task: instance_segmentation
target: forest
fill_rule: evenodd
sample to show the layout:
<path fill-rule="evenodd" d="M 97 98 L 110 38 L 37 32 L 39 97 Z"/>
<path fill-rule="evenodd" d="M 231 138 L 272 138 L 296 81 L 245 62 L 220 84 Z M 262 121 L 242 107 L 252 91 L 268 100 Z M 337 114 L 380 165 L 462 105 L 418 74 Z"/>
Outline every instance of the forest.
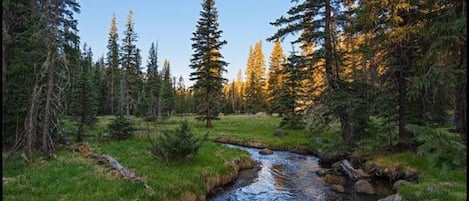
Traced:
<path fill-rule="evenodd" d="M 371 163 L 377 169 L 398 164 L 401 169 L 417 169 L 419 179 L 405 179 L 415 183 L 393 192 L 408 200 L 466 200 L 467 102 L 467 5 L 465 1 L 416 0 L 292 0 L 288 12 L 269 23 L 278 31 L 240 52 L 249 55 L 244 70 L 239 70 L 235 78 L 224 77 L 230 62 L 223 57 L 223 47 L 231 42 L 223 39 L 223 32 L 219 26 L 215 0 L 202 0 L 200 15 L 191 38 L 193 53 L 189 59 L 190 81 L 172 73 L 170 60 L 160 60 L 158 42 L 152 43 L 147 58 L 142 58 L 140 48 L 136 46 L 138 35 L 134 27 L 133 11 L 129 10 L 124 27 L 118 29 L 115 16 L 110 16 L 106 55 L 94 61 L 91 47 L 79 37 L 76 14 L 80 12 L 80 3 L 75 0 L 2 0 L 2 166 L 4 191 L 2 197 L 8 200 L 23 200 L 21 184 L 33 188 L 42 188 L 44 184 L 24 184 L 22 180 L 33 180 L 40 171 L 57 175 L 58 180 L 66 179 L 68 170 L 58 171 L 54 169 L 67 158 L 80 158 L 66 149 L 82 142 L 97 152 L 111 153 L 140 175 L 148 175 L 153 171 L 144 161 L 153 161 L 151 166 L 188 172 L 185 177 L 198 178 L 202 175 L 228 174 L 222 158 L 209 159 L 216 151 L 225 150 L 236 163 L 236 171 L 252 166 L 247 153 L 218 146 L 218 142 L 278 150 L 292 150 L 317 156 L 326 164 L 348 159 L 357 168 Z M 205 200 L 207 192 L 224 182 L 194 187 L 188 184 L 181 190 L 165 186 L 177 185 L 178 178 L 166 178 L 159 188 L 155 176 L 142 176 L 159 196 L 140 192 L 132 195 L 136 187 L 124 192 L 109 191 L 125 199 L 164 200 Z M 33 195 L 38 199 L 59 199 L 46 196 L 61 196 L 72 190 L 58 191 L 46 189 Z M 61 197 L 66 200 L 104 199 L 108 196 L 87 188 L 91 197 Z M 131 184 L 112 181 L 101 185 L 110 188 L 122 188 Z M 68 169 L 77 168 L 73 164 L 82 162 L 85 169 L 96 165 L 88 158 L 87 162 L 76 159 Z M 214 173 L 204 172 L 201 164 L 217 167 Z M 262 45 L 273 42 L 273 51 L 264 53 Z M 147 155 L 134 159 L 124 153 L 127 148 L 129 153 Z M 282 47 L 282 41 L 293 37 L 289 47 Z M 90 181 L 99 182 L 101 175 Z M 398 171 L 389 174 L 405 174 Z"/>

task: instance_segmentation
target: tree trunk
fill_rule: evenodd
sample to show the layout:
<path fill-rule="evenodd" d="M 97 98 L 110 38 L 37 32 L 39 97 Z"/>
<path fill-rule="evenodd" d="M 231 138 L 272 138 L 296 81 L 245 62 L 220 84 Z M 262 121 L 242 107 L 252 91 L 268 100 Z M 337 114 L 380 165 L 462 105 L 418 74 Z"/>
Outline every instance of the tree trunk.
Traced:
<path fill-rule="evenodd" d="M 46 101 L 44 109 L 44 115 L 42 125 L 43 123 L 42 145 L 42 149 L 43 153 L 46 157 L 50 157 L 53 151 L 51 147 L 53 142 L 48 142 L 51 135 L 50 132 L 51 118 L 52 104 L 54 97 L 54 81 L 56 69 L 56 63 L 58 38 L 59 32 L 58 34 L 59 19 L 60 9 L 59 11 L 60 2 L 57 0 L 55 0 L 54 9 L 54 21 L 53 28 L 54 30 L 52 38 L 52 43 L 49 47 L 50 54 L 49 63 L 49 68 L 47 74 L 47 84 Z"/>
<path fill-rule="evenodd" d="M 82 115 L 79 127 L 77 134 L 76 142 L 82 142 L 83 140 L 82 138 L 84 130 L 84 118 Z"/>
<path fill-rule="evenodd" d="M 339 107 L 337 113 L 339 116 L 339 118 L 341 126 L 341 131 L 343 139 L 345 143 L 348 147 L 352 147 L 353 145 L 353 138 L 352 136 L 350 122 L 348 113 L 346 112 L 346 108 L 342 107 Z"/>
<path fill-rule="evenodd" d="M 465 70 L 466 74 L 462 76 L 461 75 L 459 80 L 461 80 L 461 81 L 457 83 L 461 83 L 456 89 L 455 93 L 456 91 L 455 98 L 456 96 L 455 105 L 455 112 L 454 114 L 456 131 L 461 135 L 463 143 L 466 145 L 467 143 L 467 91 L 467 70 L 466 72 Z M 466 55 L 467 53 L 467 49 L 465 45 L 461 50 L 461 56 L 459 68 L 463 71 L 467 66 L 467 59 Z"/>
<path fill-rule="evenodd" d="M 36 134 L 38 110 L 39 90 L 38 82 L 36 79 L 36 81 L 31 94 L 28 112 L 25 122 L 25 130 L 23 151 L 24 155 L 29 162 L 32 158 L 32 151 L 34 147 L 36 140 L 37 135 Z"/>

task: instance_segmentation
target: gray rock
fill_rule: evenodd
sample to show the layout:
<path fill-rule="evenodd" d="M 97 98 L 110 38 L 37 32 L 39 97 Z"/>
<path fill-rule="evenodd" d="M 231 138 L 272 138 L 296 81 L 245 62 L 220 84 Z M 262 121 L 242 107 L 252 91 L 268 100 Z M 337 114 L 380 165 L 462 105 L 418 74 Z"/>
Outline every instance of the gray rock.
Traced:
<path fill-rule="evenodd" d="M 397 191 L 399 187 L 401 187 L 403 185 L 411 183 L 405 180 L 399 180 L 397 181 L 393 184 L 392 190 L 393 189 L 395 191 Z"/>
<path fill-rule="evenodd" d="M 343 187 L 340 185 L 331 185 L 331 187 L 330 188 L 334 191 L 341 193 L 344 193 L 345 191 L 344 187 Z"/>
<path fill-rule="evenodd" d="M 377 193 L 376 192 L 371 184 L 366 180 L 361 179 L 357 181 L 354 186 L 356 191 L 359 193 L 373 194 Z"/>
<path fill-rule="evenodd" d="M 317 170 L 316 173 L 318 176 L 323 176 L 327 174 L 328 172 L 328 170 L 320 168 L 320 169 Z"/>
<path fill-rule="evenodd" d="M 265 148 L 259 151 L 259 153 L 263 155 L 269 155 L 273 154 L 273 151 L 267 148 Z"/>
<path fill-rule="evenodd" d="M 378 200 L 379 201 L 403 201 L 402 196 L 401 196 L 398 194 L 393 194 L 389 196 Z"/>

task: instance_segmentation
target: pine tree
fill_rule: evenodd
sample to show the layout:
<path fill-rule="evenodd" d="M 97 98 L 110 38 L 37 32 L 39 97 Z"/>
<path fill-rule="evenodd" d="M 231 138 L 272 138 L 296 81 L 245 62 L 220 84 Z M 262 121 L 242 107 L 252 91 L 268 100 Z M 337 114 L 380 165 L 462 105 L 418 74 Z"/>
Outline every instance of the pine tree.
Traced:
<path fill-rule="evenodd" d="M 149 54 L 147 64 L 147 85 L 146 90 L 147 88 L 147 93 L 149 104 L 148 102 L 149 108 L 148 107 L 149 115 L 148 119 L 154 119 L 160 116 L 160 103 L 161 81 L 161 77 L 158 71 L 158 57 L 157 53 L 158 45 L 155 46 L 153 42 L 150 47 Z"/>
<path fill-rule="evenodd" d="M 74 115 L 79 117 L 79 126 L 76 141 L 79 142 L 83 140 L 84 130 L 84 125 L 91 125 L 96 122 L 97 106 L 97 97 L 95 85 L 93 82 L 92 65 L 92 55 L 91 48 L 87 49 L 86 42 L 84 45 L 82 56 L 82 60 L 78 77 L 75 84 L 75 90 L 73 93 L 74 100 L 72 103 L 72 110 Z"/>
<path fill-rule="evenodd" d="M 192 55 L 190 67 L 195 71 L 190 74 L 190 80 L 195 80 L 193 87 L 197 95 L 199 104 L 198 113 L 204 115 L 199 118 L 206 121 L 206 127 L 211 128 L 212 126 L 212 122 L 216 117 L 218 113 L 216 110 L 220 102 L 222 94 L 223 83 L 227 81 L 221 74 L 227 70 L 223 67 L 228 64 L 222 60 L 223 58 L 220 52 L 221 47 L 227 43 L 226 41 L 220 39 L 222 31 L 218 29 L 218 14 L 214 0 L 203 0 L 202 7 L 201 16 L 196 26 L 196 30 L 193 34 L 193 38 L 190 39 L 193 41 L 192 47 L 194 50 L 194 54 Z"/>
<path fill-rule="evenodd" d="M 279 110 L 279 103 L 280 93 L 283 83 L 283 66 L 285 63 L 285 57 L 281 45 L 280 40 L 276 39 L 270 58 L 269 67 L 269 74 L 267 82 L 267 88 L 266 95 L 267 93 L 266 101 L 268 106 L 268 110 L 270 114 L 278 112 L 281 117 L 281 113 Z"/>
<path fill-rule="evenodd" d="M 175 103 L 175 91 L 174 89 L 170 71 L 170 62 L 167 60 L 165 60 L 163 65 L 163 69 L 162 73 L 163 75 L 161 87 L 161 109 L 165 116 L 170 117 L 174 109 Z"/>
<path fill-rule="evenodd" d="M 98 115 L 102 115 L 109 114 L 106 109 L 107 105 L 108 90 L 107 83 L 106 71 L 104 57 L 100 57 L 96 63 L 94 64 L 93 77 L 93 83 L 95 83 L 97 96 L 96 98 L 97 102 L 97 113 Z"/>
<path fill-rule="evenodd" d="M 279 105 L 279 109 L 280 113 L 284 114 L 281 122 L 279 127 L 296 128 L 303 128 L 304 126 L 303 116 L 304 112 L 300 106 L 304 100 L 304 91 L 301 84 L 304 80 L 308 78 L 301 67 L 305 64 L 303 57 L 296 55 L 293 50 L 291 54 L 288 58 L 287 62 L 284 66 L 282 71 L 283 77 L 283 83 L 280 89 Z"/>
<path fill-rule="evenodd" d="M 188 111 L 188 110 L 186 102 L 186 90 L 183 77 L 181 75 L 178 80 L 176 89 L 175 94 L 175 112 L 180 114 L 189 112 Z"/>
<path fill-rule="evenodd" d="M 134 29 L 133 14 L 134 14 L 132 10 L 130 10 L 128 16 L 126 25 L 126 29 L 124 32 L 124 37 L 122 42 L 121 53 L 121 62 L 123 71 L 124 89 L 124 94 L 125 102 L 124 111 L 126 115 L 130 115 L 135 110 L 138 97 L 138 94 L 142 87 L 142 79 L 141 77 L 142 73 L 140 67 L 140 57 L 139 50 L 135 44 L 137 40 L 137 35 Z"/>
<path fill-rule="evenodd" d="M 310 55 L 305 55 L 304 63 L 301 65 L 308 66 L 315 65 L 313 69 L 318 69 L 320 74 L 320 68 L 324 69 L 326 79 L 327 83 L 325 93 L 341 93 L 341 90 L 344 90 L 342 85 L 343 81 L 340 76 L 340 67 L 341 55 L 337 50 L 337 36 L 340 29 L 337 27 L 342 24 L 342 19 L 334 19 L 333 15 L 341 15 L 341 1 L 331 0 L 320 1 L 316 0 L 307 0 L 297 4 L 288 11 L 288 17 L 282 16 L 270 24 L 281 28 L 271 37 L 267 39 L 270 41 L 284 37 L 288 34 L 302 31 L 301 35 L 293 43 L 299 44 L 305 46 L 316 44 L 319 48 Z M 350 121 L 347 106 L 342 104 L 334 104 L 334 102 L 323 102 L 323 104 L 327 104 L 340 120 L 342 136 L 347 146 L 351 147 L 354 143 L 351 131 Z"/>
<path fill-rule="evenodd" d="M 253 113 L 259 112 L 265 110 L 265 96 L 266 84 L 265 71 L 264 56 L 262 52 L 262 44 L 260 40 L 255 46 L 254 49 L 250 48 L 250 53 L 248 58 L 247 71 L 246 69 L 247 74 L 246 89 L 246 105 L 248 112 Z"/>
<path fill-rule="evenodd" d="M 107 71 L 108 89 L 108 98 L 107 96 L 109 110 L 110 114 L 116 114 L 117 110 L 119 93 L 120 74 L 119 65 L 120 65 L 119 54 L 118 35 L 115 15 L 114 13 L 111 21 L 111 25 L 107 47 L 108 48 L 107 59 L 107 68 L 106 73 Z"/>

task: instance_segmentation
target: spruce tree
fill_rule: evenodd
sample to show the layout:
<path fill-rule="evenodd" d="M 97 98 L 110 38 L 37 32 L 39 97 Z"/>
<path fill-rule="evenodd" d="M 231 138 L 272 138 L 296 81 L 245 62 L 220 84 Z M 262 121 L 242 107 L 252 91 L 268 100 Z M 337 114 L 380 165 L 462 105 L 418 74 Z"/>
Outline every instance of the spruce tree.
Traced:
<path fill-rule="evenodd" d="M 175 103 L 175 91 L 174 89 L 170 71 L 170 64 L 168 60 L 165 60 L 163 65 L 163 69 L 162 73 L 163 75 L 161 89 L 161 109 L 165 116 L 170 117 L 171 114 L 174 109 Z"/>
<path fill-rule="evenodd" d="M 323 1 L 315 0 L 307 0 L 298 3 L 287 12 L 288 16 L 282 16 L 270 24 L 280 27 L 274 35 L 267 40 L 272 41 L 284 37 L 289 34 L 302 31 L 299 37 L 293 43 L 302 45 L 304 47 L 313 44 L 318 45 L 318 49 L 313 52 L 309 55 L 303 55 L 304 59 L 303 66 L 310 66 L 314 64 L 317 73 L 325 72 L 326 84 L 326 91 L 322 94 L 333 93 L 341 93 L 342 90 L 346 90 L 342 84 L 343 80 L 340 76 L 342 55 L 338 51 L 337 44 L 337 38 L 341 30 L 340 25 L 344 23 L 341 18 L 334 18 L 334 15 L 340 16 L 342 11 L 339 9 L 343 2 L 338 0 L 327 0 Z M 339 104 L 332 102 L 321 102 L 331 108 L 339 119 L 341 126 L 341 130 L 342 136 L 347 146 L 353 146 L 354 142 L 352 137 L 351 128 L 347 105 Z"/>
<path fill-rule="evenodd" d="M 106 73 L 107 71 L 108 89 L 108 98 L 107 96 L 108 111 L 113 115 L 117 113 L 117 108 L 119 100 L 119 94 L 120 72 L 119 67 L 120 63 L 119 56 L 119 52 L 118 37 L 116 19 L 115 15 L 113 14 L 111 22 L 111 26 L 109 34 L 108 44 L 107 45 L 108 51 L 106 59 L 107 59 L 107 68 Z"/>
<path fill-rule="evenodd" d="M 121 63 L 123 71 L 124 89 L 124 96 L 125 100 L 124 111 L 127 116 L 134 112 L 138 98 L 138 94 L 141 89 L 142 85 L 142 73 L 140 67 L 140 54 L 138 49 L 135 44 L 137 41 L 137 34 L 134 29 L 133 14 L 134 14 L 132 10 L 130 10 L 128 16 L 126 25 L 126 29 L 124 32 L 124 37 L 122 41 L 121 54 Z"/>
<path fill-rule="evenodd" d="M 227 63 L 223 61 L 223 57 L 220 52 L 222 46 L 228 43 L 224 40 L 221 40 L 221 35 L 222 31 L 218 29 L 218 14 L 214 0 L 204 0 L 202 4 L 202 10 L 200 13 L 200 18 L 197 23 L 195 31 L 191 39 L 193 42 L 192 47 L 194 51 L 191 60 L 190 67 L 195 71 L 190 74 L 191 78 L 195 83 L 193 86 L 199 102 L 198 109 L 198 113 L 202 115 L 198 118 L 206 121 L 206 127 L 211 128 L 212 126 L 212 120 L 216 119 L 218 113 L 217 108 L 221 101 L 223 84 L 227 80 L 222 77 L 222 73 L 226 71 L 225 67 Z"/>
<path fill-rule="evenodd" d="M 153 42 L 150 47 L 149 54 L 147 64 L 147 77 L 146 88 L 147 92 L 146 92 L 148 99 L 148 114 L 147 114 L 149 119 L 154 119 L 160 116 L 160 104 L 161 82 L 161 77 L 158 70 L 158 58 L 157 51 L 158 47 Z"/>
<path fill-rule="evenodd" d="M 248 59 L 247 67 L 246 74 L 247 72 L 246 91 L 246 102 L 247 112 L 254 113 L 260 112 L 265 110 L 265 98 L 266 84 L 265 71 L 264 56 L 262 50 L 262 44 L 260 40 L 259 42 L 255 44 L 254 49 L 250 48 L 250 53 Z"/>
<path fill-rule="evenodd" d="M 268 107 L 268 111 L 270 114 L 275 113 L 279 113 L 280 117 L 282 114 L 279 108 L 279 103 L 280 93 L 283 83 L 283 65 L 285 65 L 285 57 L 281 45 L 280 40 L 276 39 L 270 58 L 269 67 L 269 74 L 267 82 L 266 100 Z"/>
<path fill-rule="evenodd" d="M 75 89 L 73 97 L 72 107 L 73 115 L 78 117 L 79 121 L 79 128 L 78 128 L 76 141 L 79 142 L 83 140 L 84 130 L 84 125 L 92 125 L 96 121 L 97 107 L 97 97 L 95 84 L 93 83 L 92 64 L 92 55 L 91 48 L 86 49 L 86 43 L 85 43 L 82 55 L 82 60 L 78 77 L 75 84 Z"/>

